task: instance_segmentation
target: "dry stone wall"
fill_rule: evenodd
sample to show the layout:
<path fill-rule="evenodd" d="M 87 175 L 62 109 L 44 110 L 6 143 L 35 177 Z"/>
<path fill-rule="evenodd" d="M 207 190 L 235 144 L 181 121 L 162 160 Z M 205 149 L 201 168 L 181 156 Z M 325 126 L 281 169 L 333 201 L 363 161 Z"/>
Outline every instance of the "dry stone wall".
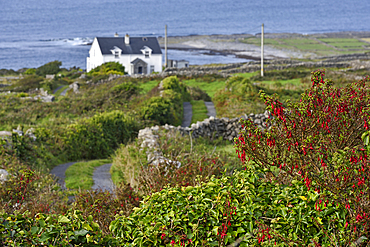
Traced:
<path fill-rule="evenodd" d="M 141 148 L 146 149 L 147 158 L 148 164 L 156 164 L 166 162 L 171 162 L 170 160 L 164 157 L 162 152 L 160 149 L 158 141 L 158 131 L 162 128 L 171 131 L 177 131 L 184 135 L 191 135 L 192 138 L 205 137 L 210 137 L 217 138 L 221 137 L 225 140 L 233 141 L 235 137 L 237 137 L 241 129 L 241 125 L 239 123 L 240 118 L 249 119 L 254 122 L 254 124 L 263 130 L 267 129 L 269 127 L 266 121 L 269 117 L 269 112 L 264 112 L 266 113 L 245 115 L 239 118 L 219 118 L 211 117 L 201 122 L 197 122 L 189 127 L 183 127 L 179 126 L 177 127 L 170 125 L 148 127 L 139 131 L 138 138 L 141 143 Z"/>
<path fill-rule="evenodd" d="M 315 68 L 319 67 L 328 68 L 345 68 L 349 70 L 370 69 L 370 53 L 366 53 L 362 54 L 355 54 L 327 57 L 322 57 L 321 61 L 309 62 L 286 59 L 265 60 L 264 65 L 264 71 L 281 70 L 302 67 Z M 212 74 L 219 75 L 226 78 L 235 73 L 245 73 L 259 71 L 260 69 L 260 61 L 251 61 L 246 63 L 236 63 L 223 65 L 207 66 L 197 66 L 178 69 L 179 68 L 167 68 L 162 72 L 157 74 L 143 75 L 133 75 L 130 77 L 140 78 L 162 79 L 168 76 L 174 75 L 191 77 L 194 76 L 198 76 L 208 74 Z M 129 75 L 110 75 L 109 79 L 101 80 L 95 84 L 105 83 L 121 77 L 126 77 Z"/>

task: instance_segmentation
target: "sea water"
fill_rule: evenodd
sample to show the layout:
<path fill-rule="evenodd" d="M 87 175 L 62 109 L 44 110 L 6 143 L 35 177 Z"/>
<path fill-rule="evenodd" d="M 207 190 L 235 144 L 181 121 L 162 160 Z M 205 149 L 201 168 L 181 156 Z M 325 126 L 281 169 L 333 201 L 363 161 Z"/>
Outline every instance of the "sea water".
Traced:
<path fill-rule="evenodd" d="M 164 26 L 168 24 L 168 32 L 169 36 L 204 34 L 233 34 L 246 33 L 255 34 L 260 32 L 262 23 L 265 23 L 265 32 L 314 33 L 346 31 L 370 31 L 369 0 L 253 0 L 164 0 L 158 1 L 148 0 L 9 0 L 0 0 L 0 68 L 17 69 L 28 67 L 37 67 L 54 60 L 62 61 L 64 67 L 79 67 L 85 69 L 89 46 L 95 36 L 105 37 L 112 37 L 116 32 L 122 35 L 127 33 L 133 36 L 164 36 Z M 198 51 L 179 51 L 169 50 L 169 59 L 188 59 L 191 64 L 222 63 L 246 61 L 232 56 L 214 55 L 210 56 Z"/>

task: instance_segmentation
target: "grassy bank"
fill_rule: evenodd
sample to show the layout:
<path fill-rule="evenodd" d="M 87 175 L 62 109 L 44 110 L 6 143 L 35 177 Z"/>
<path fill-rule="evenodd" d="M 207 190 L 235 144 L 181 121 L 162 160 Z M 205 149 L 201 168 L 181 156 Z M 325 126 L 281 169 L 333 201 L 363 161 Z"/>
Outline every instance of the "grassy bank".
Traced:
<path fill-rule="evenodd" d="M 205 119 L 209 117 L 207 115 L 208 111 L 204 103 L 205 102 L 201 100 L 197 101 L 194 101 L 194 100 L 190 102 L 192 106 L 192 118 L 191 123 L 195 123 L 199 121 L 203 121 Z"/>
<path fill-rule="evenodd" d="M 96 160 L 83 162 L 78 162 L 72 165 L 67 169 L 65 173 L 66 179 L 65 178 L 66 187 L 69 189 L 74 189 L 89 190 L 94 184 L 93 177 L 93 173 L 96 167 L 98 167 L 102 165 L 111 163 L 112 161 L 108 159 L 104 159 L 100 160 Z"/>

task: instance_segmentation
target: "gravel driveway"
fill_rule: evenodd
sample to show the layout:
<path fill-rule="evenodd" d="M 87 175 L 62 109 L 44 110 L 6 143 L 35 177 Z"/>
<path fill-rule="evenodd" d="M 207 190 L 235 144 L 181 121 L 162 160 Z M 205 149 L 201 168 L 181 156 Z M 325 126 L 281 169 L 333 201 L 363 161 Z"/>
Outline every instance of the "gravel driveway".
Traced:
<path fill-rule="evenodd" d="M 113 181 L 112 181 L 110 172 L 109 172 L 112 165 L 113 164 L 105 164 L 96 168 L 93 174 L 94 185 L 92 187 L 93 190 L 102 189 L 100 190 L 106 191 L 113 192 L 114 186 Z"/>
<path fill-rule="evenodd" d="M 65 182 L 65 173 L 69 166 L 70 166 L 77 162 L 70 162 L 68 163 L 59 165 L 53 168 L 50 173 L 54 175 L 58 178 L 58 183 L 61 185 L 62 189 L 66 189 Z"/>
<path fill-rule="evenodd" d="M 212 102 L 204 102 L 207 108 L 208 114 L 207 112 L 208 117 L 212 117 L 210 116 L 216 117 L 216 111 L 214 105 L 214 103 Z"/>
<path fill-rule="evenodd" d="M 113 192 L 114 185 L 111 179 L 111 175 L 109 171 L 112 164 L 106 164 L 95 168 L 93 175 L 94 184 L 92 187 L 93 190 L 98 189 L 100 189 L 104 191 L 108 191 Z M 70 162 L 68 163 L 59 165 L 53 168 L 50 173 L 54 175 L 58 178 L 58 183 L 61 185 L 62 189 L 66 189 L 65 180 L 65 173 L 68 168 L 72 165 L 76 163 L 77 162 Z"/>
<path fill-rule="evenodd" d="M 184 113 L 183 120 L 181 126 L 182 127 L 189 127 L 191 123 L 192 117 L 192 106 L 190 102 L 183 102 L 183 115 Z"/>

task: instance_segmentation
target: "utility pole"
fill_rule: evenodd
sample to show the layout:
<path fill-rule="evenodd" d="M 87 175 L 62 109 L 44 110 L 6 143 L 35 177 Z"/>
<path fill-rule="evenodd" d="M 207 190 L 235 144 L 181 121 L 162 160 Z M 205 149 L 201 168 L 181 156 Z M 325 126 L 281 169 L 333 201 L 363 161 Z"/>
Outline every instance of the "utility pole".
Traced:
<path fill-rule="evenodd" d="M 264 70 L 263 72 L 264 68 L 264 24 L 262 24 L 261 40 L 261 77 L 265 76 L 264 75 Z"/>
<path fill-rule="evenodd" d="M 168 44 L 167 35 L 167 25 L 165 25 L 165 68 L 167 68 L 168 64 L 167 48 Z"/>

